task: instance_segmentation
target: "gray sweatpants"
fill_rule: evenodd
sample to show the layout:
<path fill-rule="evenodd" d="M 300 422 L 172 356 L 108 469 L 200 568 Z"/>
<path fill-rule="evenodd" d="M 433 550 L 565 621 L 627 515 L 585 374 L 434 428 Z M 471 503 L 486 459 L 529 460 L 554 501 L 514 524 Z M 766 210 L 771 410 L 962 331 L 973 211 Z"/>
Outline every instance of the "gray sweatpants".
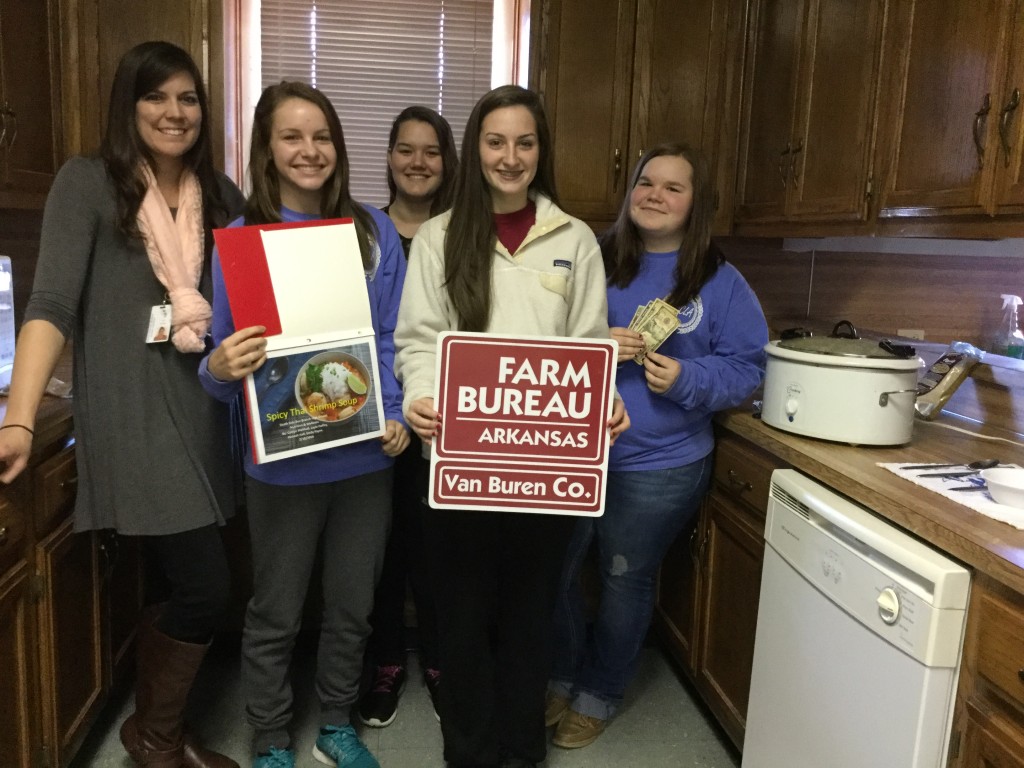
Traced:
<path fill-rule="evenodd" d="M 254 746 L 258 753 L 272 746 L 284 748 L 290 745 L 288 726 L 292 716 L 293 696 L 289 670 L 313 566 L 319 549 L 323 548 L 323 616 L 318 651 L 315 686 L 321 709 L 320 725 L 347 725 L 350 711 L 357 698 L 375 585 L 381 570 L 391 514 L 392 469 L 331 483 L 296 486 L 269 485 L 246 477 L 248 517 L 251 541 L 254 593 L 247 607 L 242 644 L 242 680 L 248 721 L 256 730 Z"/>

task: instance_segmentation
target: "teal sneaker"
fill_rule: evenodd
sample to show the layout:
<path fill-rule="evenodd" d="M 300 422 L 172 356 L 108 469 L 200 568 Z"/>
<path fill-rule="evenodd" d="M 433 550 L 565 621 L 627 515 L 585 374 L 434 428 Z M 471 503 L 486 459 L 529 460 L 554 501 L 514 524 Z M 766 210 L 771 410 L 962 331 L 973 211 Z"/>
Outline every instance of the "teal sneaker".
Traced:
<path fill-rule="evenodd" d="M 281 749 L 274 747 L 270 747 L 269 751 L 265 753 L 259 753 L 254 760 L 252 768 L 295 768 L 295 759 L 294 752 L 289 749 Z"/>
<path fill-rule="evenodd" d="M 329 726 L 322 728 L 313 748 L 313 755 L 319 762 L 339 768 L 380 768 L 378 761 L 368 750 L 358 737 L 351 724 L 340 727 Z"/>

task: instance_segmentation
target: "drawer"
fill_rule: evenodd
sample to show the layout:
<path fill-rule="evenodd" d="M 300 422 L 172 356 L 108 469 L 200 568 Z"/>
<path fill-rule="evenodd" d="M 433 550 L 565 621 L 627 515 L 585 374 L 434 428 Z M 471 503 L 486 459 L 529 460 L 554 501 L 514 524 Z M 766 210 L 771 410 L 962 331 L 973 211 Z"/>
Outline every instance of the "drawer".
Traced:
<path fill-rule="evenodd" d="M 35 500 L 34 516 L 37 537 L 41 538 L 49 534 L 59 522 L 66 518 L 72 509 L 77 487 L 77 474 L 73 445 L 63 450 L 38 466 L 35 472 L 34 496 Z"/>
<path fill-rule="evenodd" d="M 785 462 L 751 443 L 727 432 L 720 432 L 717 437 L 714 467 L 714 479 L 720 487 L 735 497 L 763 513 L 767 510 L 771 478 L 772 472 L 777 468 L 784 468 L 788 466 Z"/>
<path fill-rule="evenodd" d="M 0 575 L 25 556 L 26 527 L 26 517 L 22 508 L 10 497 L 14 494 L 9 490 L 5 489 L 0 495 Z"/>
<path fill-rule="evenodd" d="M 977 649 L 976 668 L 979 675 L 998 688 L 1020 707 L 1024 708 L 1024 599 L 1013 601 L 992 592 L 979 590 L 978 597 L 973 606 L 977 613 L 972 620 L 981 629 L 977 636 Z"/>

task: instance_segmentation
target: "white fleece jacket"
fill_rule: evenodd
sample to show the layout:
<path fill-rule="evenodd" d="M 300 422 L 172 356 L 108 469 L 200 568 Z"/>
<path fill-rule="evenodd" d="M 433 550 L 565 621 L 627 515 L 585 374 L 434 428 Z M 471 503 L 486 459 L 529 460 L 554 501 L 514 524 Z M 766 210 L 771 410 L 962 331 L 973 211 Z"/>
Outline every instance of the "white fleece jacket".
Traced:
<path fill-rule="evenodd" d="M 539 195 L 533 198 L 537 207 L 536 220 L 514 256 L 499 242 L 493 252 L 491 317 L 486 332 L 505 335 L 609 338 L 606 279 L 601 254 L 593 233 L 587 225 L 565 213 L 546 197 Z M 411 402 L 422 397 L 434 397 L 437 334 L 457 329 L 458 321 L 444 286 L 444 241 L 451 212 L 446 212 L 422 224 L 413 241 L 394 338 L 396 347 L 395 370 L 404 390 L 403 412 L 407 412 Z"/>

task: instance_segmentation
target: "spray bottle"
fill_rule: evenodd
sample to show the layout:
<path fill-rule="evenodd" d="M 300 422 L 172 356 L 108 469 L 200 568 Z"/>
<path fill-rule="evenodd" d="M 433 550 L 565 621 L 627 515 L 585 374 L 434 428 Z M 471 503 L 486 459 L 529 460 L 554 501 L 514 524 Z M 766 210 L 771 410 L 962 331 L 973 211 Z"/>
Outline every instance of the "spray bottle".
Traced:
<path fill-rule="evenodd" d="M 1019 296 L 1008 294 L 1002 294 L 1003 304 L 1003 317 L 995 341 L 995 353 L 1018 359 L 1024 358 L 1024 335 L 1019 328 L 1017 307 L 1022 304 L 1022 300 Z"/>

